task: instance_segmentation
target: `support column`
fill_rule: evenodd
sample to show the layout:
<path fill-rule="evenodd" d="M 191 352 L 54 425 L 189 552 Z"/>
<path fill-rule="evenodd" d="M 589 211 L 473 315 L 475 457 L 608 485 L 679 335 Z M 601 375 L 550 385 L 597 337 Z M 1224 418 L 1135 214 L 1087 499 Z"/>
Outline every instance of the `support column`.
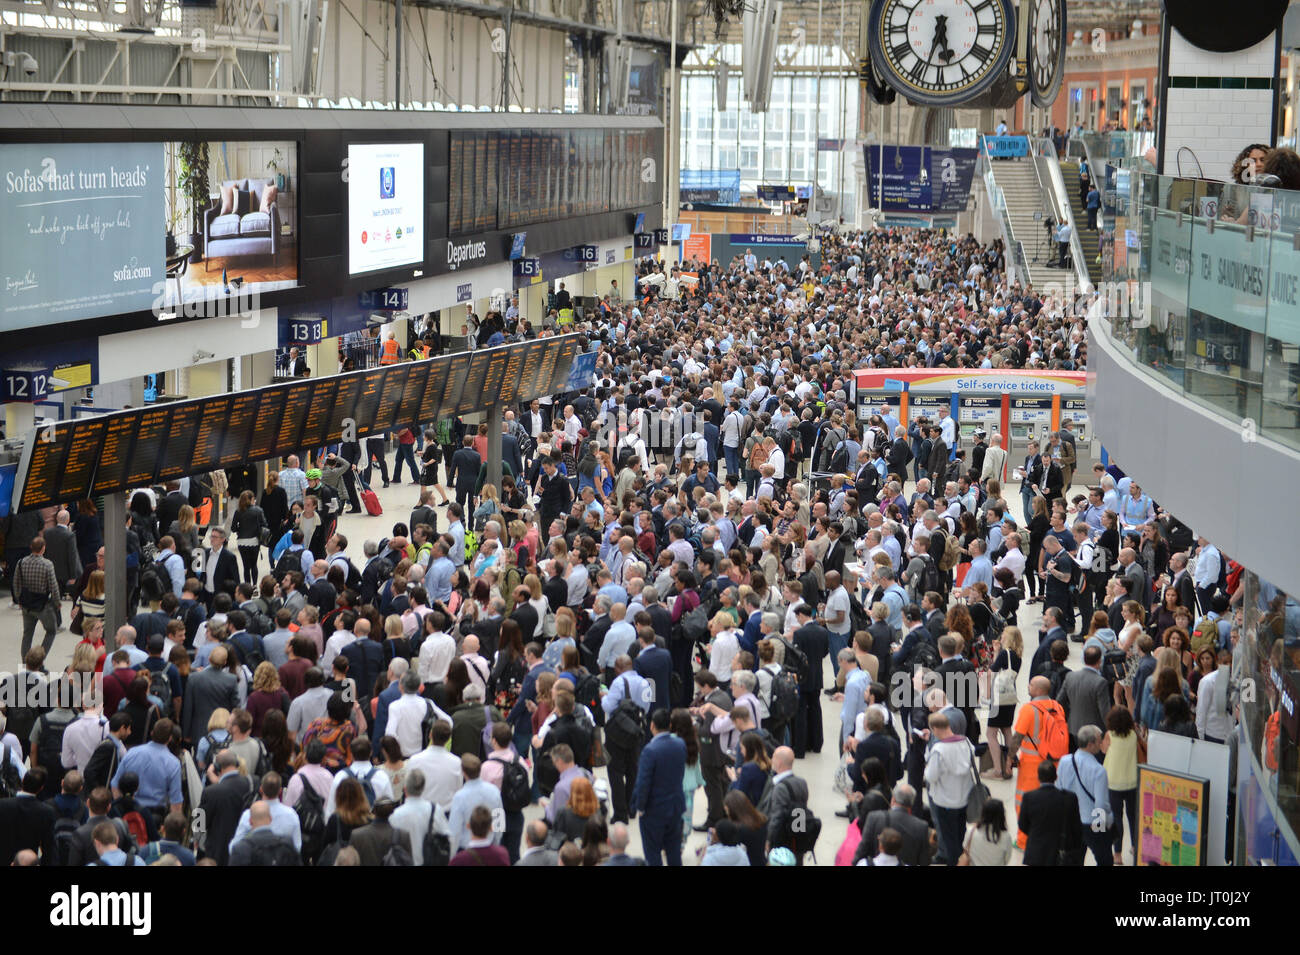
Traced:
<path fill-rule="evenodd" d="M 487 445 L 488 449 L 487 468 L 485 482 L 493 484 L 499 491 L 501 486 L 502 472 L 502 445 L 503 407 L 498 402 L 487 411 L 488 433 Z"/>
<path fill-rule="evenodd" d="M 124 624 L 127 604 L 126 579 L 126 530 L 127 512 L 125 496 L 121 494 L 107 494 L 104 499 L 105 594 L 105 629 L 106 639 Z"/>

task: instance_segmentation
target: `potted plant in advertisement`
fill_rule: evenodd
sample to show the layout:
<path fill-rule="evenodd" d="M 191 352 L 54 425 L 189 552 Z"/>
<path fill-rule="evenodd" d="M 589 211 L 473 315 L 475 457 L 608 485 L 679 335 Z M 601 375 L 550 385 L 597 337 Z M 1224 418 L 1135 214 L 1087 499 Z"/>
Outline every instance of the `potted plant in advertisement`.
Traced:
<path fill-rule="evenodd" d="M 207 142 L 183 142 L 179 145 L 177 187 L 178 195 L 186 206 L 189 216 L 190 234 L 187 242 L 193 249 L 191 261 L 200 260 L 203 254 L 203 217 L 209 203 L 209 151 Z"/>
<path fill-rule="evenodd" d="M 268 164 L 268 169 L 273 173 L 277 191 L 282 193 L 286 191 L 287 187 L 287 174 L 279 170 L 286 168 L 283 154 L 280 148 L 276 147 L 272 157 Z"/>

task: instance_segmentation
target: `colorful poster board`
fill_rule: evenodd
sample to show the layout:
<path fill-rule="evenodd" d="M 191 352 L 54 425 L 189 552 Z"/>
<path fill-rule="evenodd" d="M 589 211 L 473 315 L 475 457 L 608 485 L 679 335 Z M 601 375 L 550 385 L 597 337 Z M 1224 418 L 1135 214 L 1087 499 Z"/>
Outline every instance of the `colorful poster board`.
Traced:
<path fill-rule="evenodd" d="M 1139 766 L 1138 807 L 1138 828 L 1139 832 L 1138 865 L 1185 866 L 1204 866 L 1210 782 L 1206 779 L 1160 769 L 1144 764 Z"/>

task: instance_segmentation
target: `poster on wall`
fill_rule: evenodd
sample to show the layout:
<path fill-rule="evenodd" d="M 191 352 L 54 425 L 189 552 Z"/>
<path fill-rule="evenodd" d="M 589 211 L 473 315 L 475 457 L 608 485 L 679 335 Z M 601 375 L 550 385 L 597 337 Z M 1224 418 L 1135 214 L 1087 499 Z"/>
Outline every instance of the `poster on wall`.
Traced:
<path fill-rule="evenodd" d="M 0 332 L 150 309 L 155 297 L 154 285 L 164 279 L 164 152 L 162 143 L 0 145 L 0 163 L 4 170 L 4 188 L 0 196 L 0 273 L 4 274 L 0 296 Z"/>
<path fill-rule="evenodd" d="M 355 275 L 422 263 L 424 258 L 424 148 L 422 143 L 372 144 L 348 144 L 348 223 L 349 273 Z"/>
<path fill-rule="evenodd" d="M 1144 764 L 1139 766 L 1138 807 L 1138 828 L 1139 832 L 1138 865 L 1183 866 L 1204 866 L 1209 796 L 1209 780 L 1160 769 Z"/>
<path fill-rule="evenodd" d="M 682 245 L 682 251 L 683 259 L 688 261 L 693 260 L 708 263 L 711 259 L 711 233 L 693 233 Z"/>

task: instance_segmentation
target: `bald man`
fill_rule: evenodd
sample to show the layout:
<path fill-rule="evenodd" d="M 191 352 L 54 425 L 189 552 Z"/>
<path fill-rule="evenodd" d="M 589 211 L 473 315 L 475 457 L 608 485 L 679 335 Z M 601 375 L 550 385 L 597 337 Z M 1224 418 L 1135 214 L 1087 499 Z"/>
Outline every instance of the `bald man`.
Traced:
<path fill-rule="evenodd" d="M 272 816 L 269 804 L 264 800 L 256 800 L 249 808 L 249 832 L 238 841 L 230 851 L 229 866 L 258 866 L 277 865 L 284 866 L 301 865 L 301 857 L 288 838 L 275 833 L 271 827 Z"/>
<path fill-rule="evenodd" d="M 1025 793 L 1039 787 L 1038 768 L 1044 759 L 1060 760 L 1068 751 L 1068 725 L 1064 710 L 1060 704 L 1051 698 L 1051 680 L 1045 676 L 1034 676 L 1029 683 L 1030 700 L 1022 705 L 1016 716 L 1010 747 L 1012 751 L 1018 751 L 1019 759 L 1015 799 L 1017 815 L 1020 811 Z M 1025 835 L 1023 831 L 1018 833 L 1017 844 L 1023 850 L 1025 846 Z"/>

